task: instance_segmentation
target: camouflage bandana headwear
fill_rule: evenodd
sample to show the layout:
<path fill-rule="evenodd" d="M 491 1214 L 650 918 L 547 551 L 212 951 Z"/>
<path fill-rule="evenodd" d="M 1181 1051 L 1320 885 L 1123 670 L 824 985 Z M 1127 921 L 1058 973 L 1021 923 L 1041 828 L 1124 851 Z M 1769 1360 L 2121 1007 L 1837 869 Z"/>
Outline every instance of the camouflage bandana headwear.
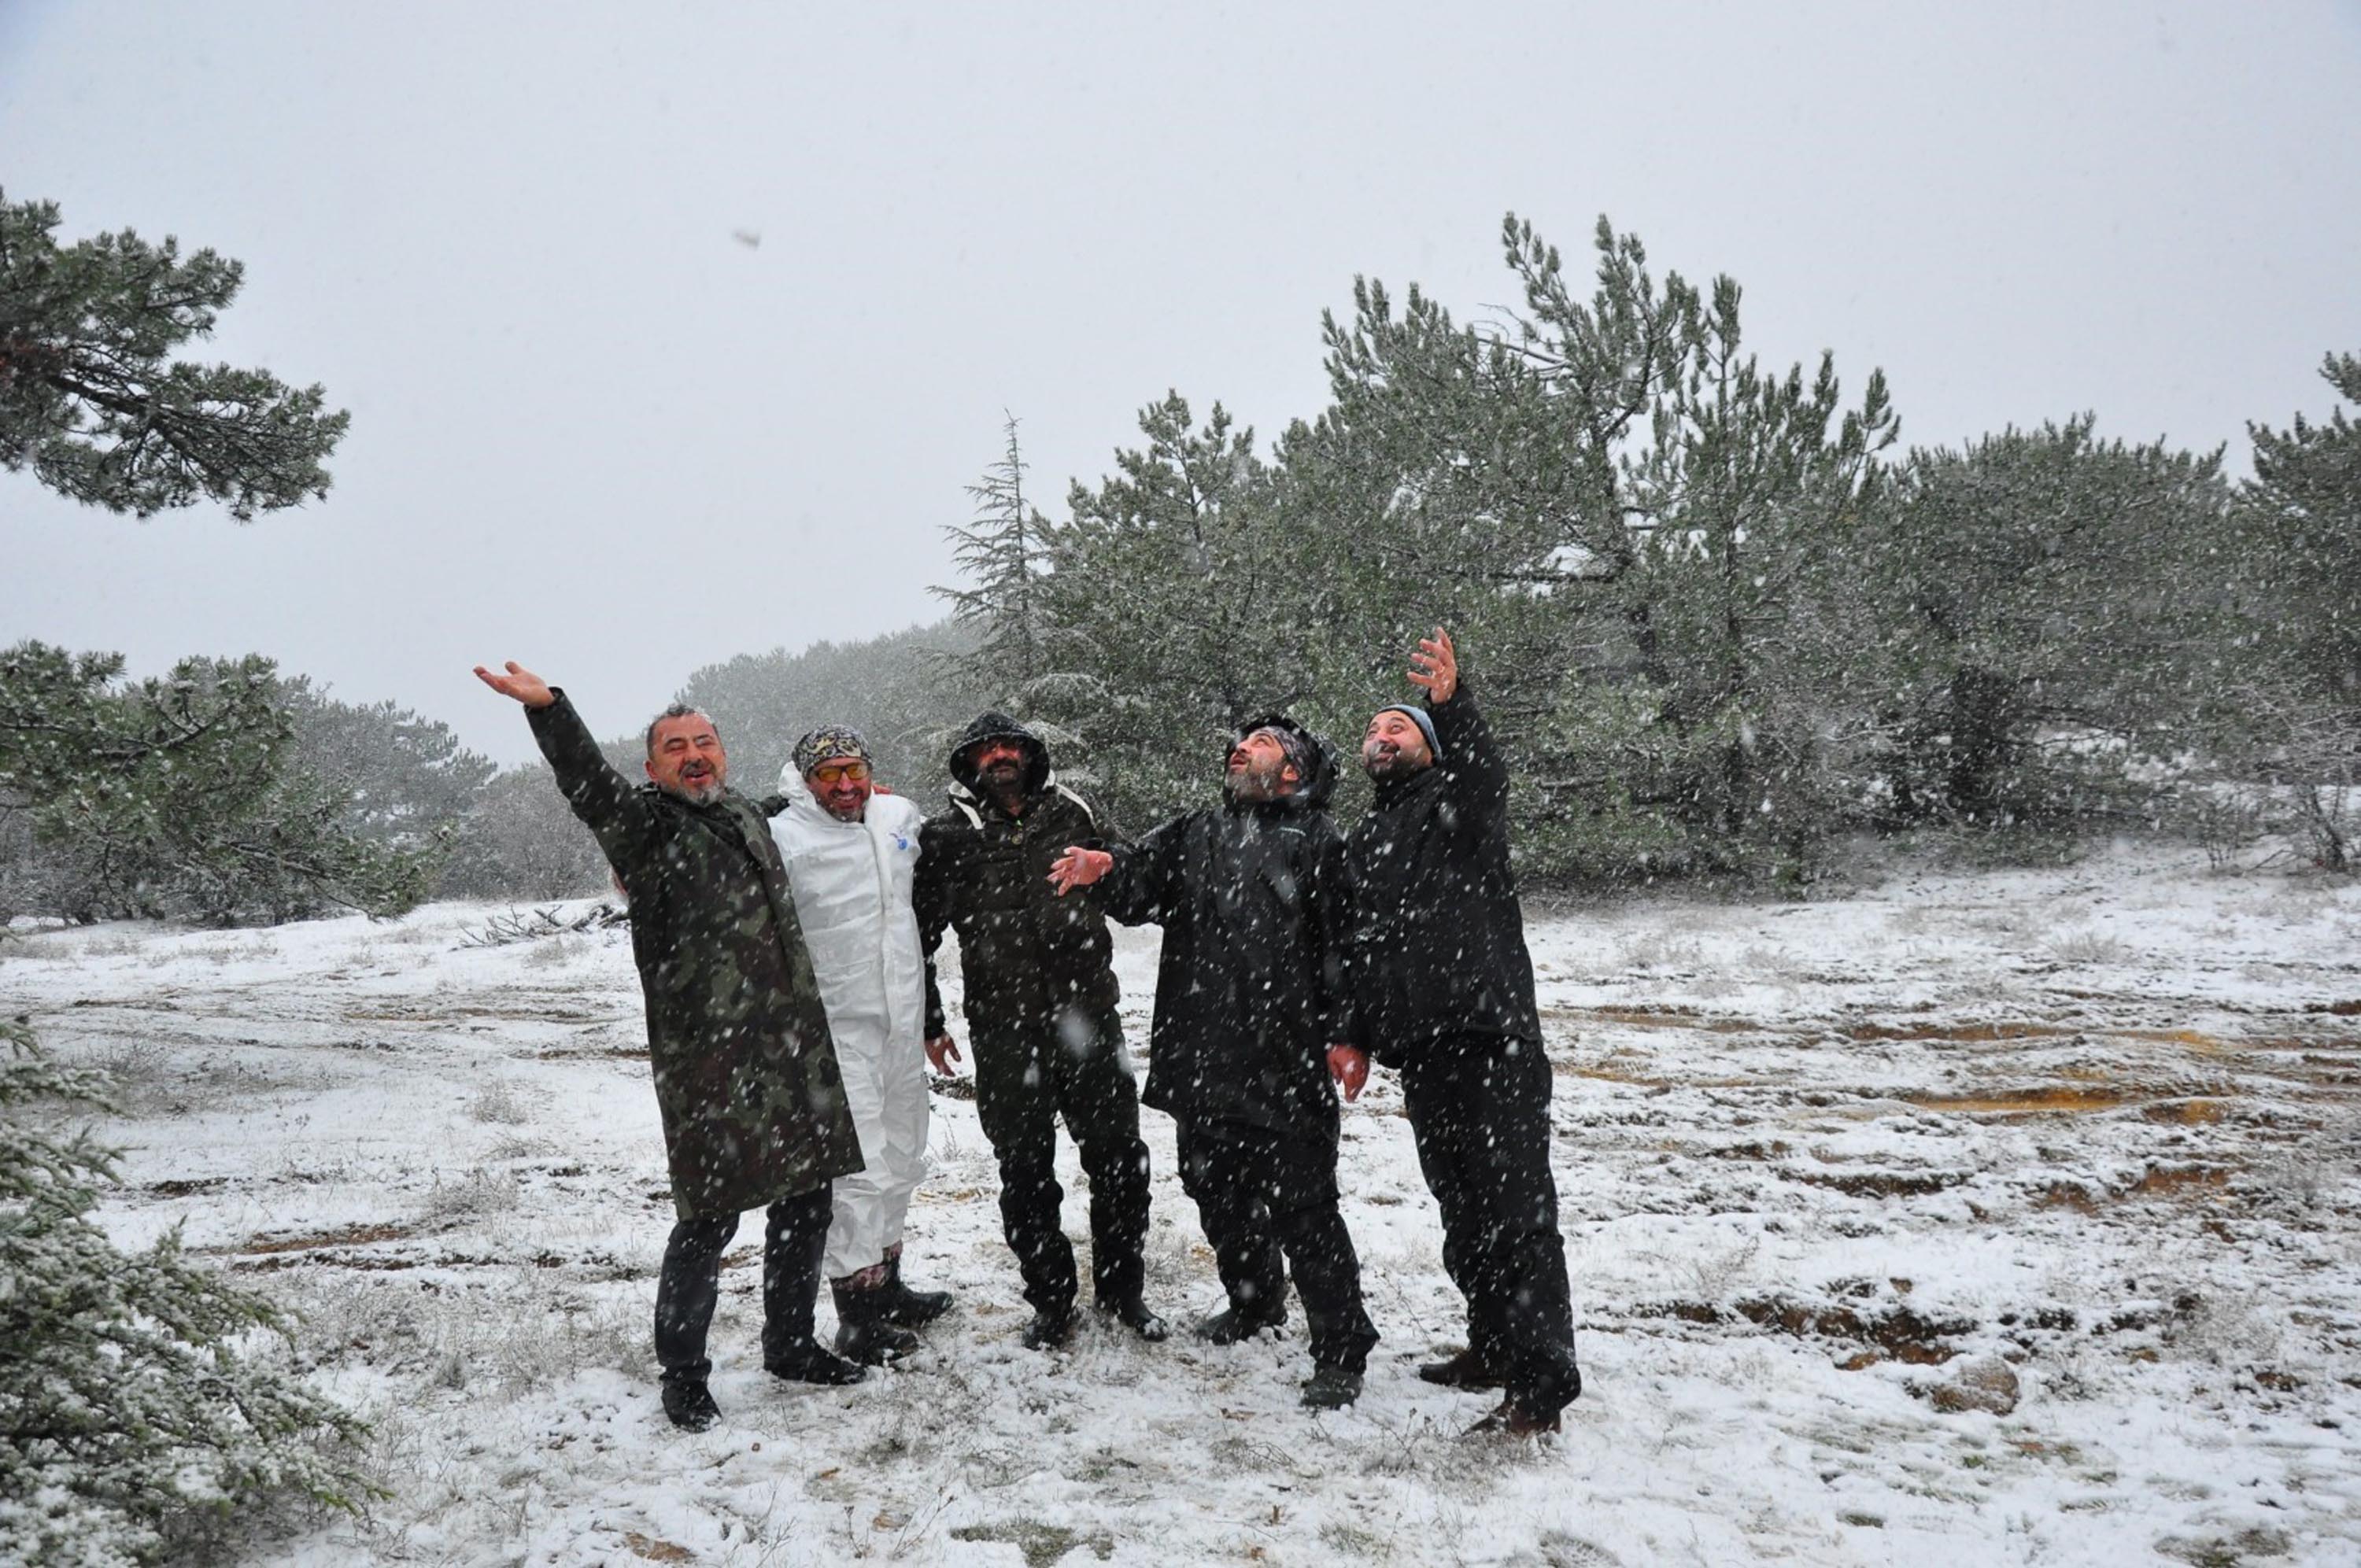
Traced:
<path fill-rule="evenodd" d="M 865 762 L 873 762 L 864 740 L 858 731 L 843 726 L 825 726 L 808 732 L 796 742 L 791 753 L 792 762 L 798 773 L 807 776 L 818 765 L 830 761 L 855 760 Z"/>
<path fill-rule="evenodd" d="M 1316 761 L 1312 743 L 1306 734 L 1290 726 L 1272 724 L 1260 726 L 1241 736 L 1240 743 L 1257 734 L 1266 734 L 1271 737 L 1280 749 L 1286 765 L 1294 769 L 1299 785 L 1308 784 L 1312 778 Z"/>

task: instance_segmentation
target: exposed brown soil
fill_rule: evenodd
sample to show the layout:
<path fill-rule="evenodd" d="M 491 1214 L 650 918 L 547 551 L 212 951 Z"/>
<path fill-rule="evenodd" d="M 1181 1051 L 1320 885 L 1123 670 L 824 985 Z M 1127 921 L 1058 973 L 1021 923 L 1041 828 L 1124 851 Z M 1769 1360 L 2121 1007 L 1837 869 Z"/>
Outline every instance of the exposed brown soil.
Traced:
<path fill-rule="evenodd" d="M 210 1250 L 229 1251 L 249 1255 L 281 1254 L 338 1246 L 362 1245 L 407 1239 L 415 1234 L 411 1227 L 392 1224 L 356 1224 L 335 1231 L 285 1237 L 276 1237 L 258 1234 L 236 1248 Z"/>
<path fill-rule="evenodd" d="M 2163 1124 L 2206 1125 L 2218 1124 L 2227 1119 L 2231 1108 L 2224 1100 L 2198 1098 L 2173 1102 L 2165 1102 L 2145 1107 L 2141 1113 L 2144 1119 Z"/>
<path fill-rule="evenodd" d="M 2186 1167 L 2173 1168 L 2153 1167 L 2123 1194 L 2127 1198 L 2165 1198 L 2217 1192 L 2226 1188 L 2232 1173 L 2229 1169 L 2218 1167 Z"/>
<path fill-rule="evenodd" d="M 1880 1199 L 1932 1195 L 1968 1180 L 1967 1172 L 1898 1172 L 1885 1171 L 1836 1172 L 1781 1169 L 1776 1173 L 1786 1179 L 1843 1192 L 1850 1196 Z"/>
<path fill-rule="evenodd" d="M 2060 1086 L 2048 1086 L 1999 1094 L 1934 1095 L 1908 1094 L 1898 1097 L 1905 1102 L 1925 1110 L 1973 1114 L 2021 1114 L 2084 1113 L 2114 1110 L 2134 1102 L 2136 1095 L 2124 1090 Z"/>
<path fill-rule="evenodd" d="M 2096 1190 L 2080 1182 L 2053 1182 L 2034 1201 L 2039 1208 L 2068 1208 L 2085 1215 L 2096 1215 L 2108 1206 L 2136 1199 L 2169 1199 L 2218 1194 L 2226 1189 L 2234 1172 L 2221 1166 L 2150 1167 L 2137 1180 L 2117 1190 Z"/>
<path fill-rule="evenodd" d="M 1991 1043 L 2028 1039 L 2064 1037 L 2090 1031 L 2048 1025 L 1993 1023 L 1939 1025 L 1931 1023 L 1897 1025 L 1861 1024 L 1845 1026 L 1842 1032 L 1847 1038 L 1856 1041 Z"/>
<path fill-rule="evenodd" d="M 1587 1019 L 1642 1028 L 1681 1028 L 1719 1034 L 1770 1034 L 1783 1031 L 1752 1020 L 1702 1015 L 1689 1009 L 1618 1008 L 1551 1009 L 1546 1016 Z"/>
<path fill-rule="evenodd" d="M 227 1185 L 230 1179 L 225 1176 L 201 1179 L 168 1179 L 151 1184 L 145 1190 L 152 1195 L 161 1197 L 182 1197 L 218 1190 Z"/>
<path fill-rule="evenodd" d="M 1704 1325 L 1721 1325 L 1739 1319 L 1779 1333 L 1860 1342 L 1869 1348 L 1839 1364 L 1847 1369 L 1857 1369 L 1888 1358 L 1914 1365 L 1941 1365 L 1960 1353 L 1945 1340 L 1971 1332 L 1978 1326 L 1971 1320 L 1928 1317 L 1903 1305 L 1883 1311 L 1865 1311 L 1848 1307 L 1816 1305 L 1778 1298 L 1757 1298 L 1740 1300 L 1725 1310 L 1708 1303 L 1685 1300 L 1647 1304 L 1633 1309 L 1634 1317 L 1672 1319 Z"/>

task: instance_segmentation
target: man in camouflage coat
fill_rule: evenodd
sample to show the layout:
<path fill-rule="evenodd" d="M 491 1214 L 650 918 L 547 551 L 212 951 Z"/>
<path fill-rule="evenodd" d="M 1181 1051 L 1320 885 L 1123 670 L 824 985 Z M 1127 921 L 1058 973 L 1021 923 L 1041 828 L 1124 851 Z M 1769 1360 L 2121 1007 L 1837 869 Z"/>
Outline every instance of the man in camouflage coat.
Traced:
<path fill-rule="evenodd" d="M 666 710 L 647 729 L 647 784 L 635 786 L 610 767 L 563 692 L 512 662 L 504 675 L 477 668 L 485 684 L 524 705 L 533 734 L 573 811 L 595 834 L 630 900 L 634 955 L 644 993 L 653 1078 L 660 1106 L 676 1215 L 657 1290 L 654 1333 L 667 1416 L 686 1430 L 708 1428 L 719 1415 L 708 1390 L 707 1333 L 718 1293 L 719 1258 L 744 1210 L 766 1206 L 763 1365 L 781 1377 L 829 1384 L 858 1381 L 863 1370 L 818 1346 L 811 1332 L 834 1178 L 863 1168 L 861 1149 L 784 866 L 760 807 L 725 786 L 727 757 L 709 718 L 682 707 Z"/>

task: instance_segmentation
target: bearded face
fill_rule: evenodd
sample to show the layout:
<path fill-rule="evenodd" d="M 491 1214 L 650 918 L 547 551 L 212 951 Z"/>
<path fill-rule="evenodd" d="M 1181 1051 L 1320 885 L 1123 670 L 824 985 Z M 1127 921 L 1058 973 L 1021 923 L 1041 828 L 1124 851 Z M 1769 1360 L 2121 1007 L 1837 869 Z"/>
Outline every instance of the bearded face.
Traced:
<path fill-rule="evenodd" d="M 1027 762 L 1025 749 L 1017 741 L 1004 739 L 986 741 L 977 748 L 972 760 L 981 785 L 993 793 L 1005 795 L 1017 793 L 1023 787 Z"/>
<path fill-rule="evenodd" d="M 1405 713 L 1390 709 L 1376 715 L 1366 732 L 1362 751 L 1363 769 L 1373 781 L 1380 783 L 1409 776 L 1433 764 L 1433 755 L 1420 727 Z"/>
<path fill-rule="evenodd" d="M 708 805 L 719 799 L 725 789 L 728 758 L 711 720 L 701 714 L 690 714 L 659 720 L 650 737 L 646 773 L 659 788 L 697 805 Z"/>
<path fill-rule="evenodd" d="M 1224 788 L 1233 799 L 1246 802 L 1261 802 L 1278 798 L 1296 789 L 1301 781 L 1279 740 L 1268 729 L 1259 729 L 1245 737 L 1234 745 L 1226 758 Z"/>

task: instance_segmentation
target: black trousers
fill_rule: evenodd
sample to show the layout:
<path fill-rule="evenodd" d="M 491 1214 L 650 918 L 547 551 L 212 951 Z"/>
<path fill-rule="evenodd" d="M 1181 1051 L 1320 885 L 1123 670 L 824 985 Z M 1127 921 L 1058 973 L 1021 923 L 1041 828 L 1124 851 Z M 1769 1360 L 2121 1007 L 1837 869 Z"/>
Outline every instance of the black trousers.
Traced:
<path fill-rule="evenodd" d="M 1033 1029 L 980 1031 L 973 1036 L 980 1124 L 998 1159 L 1003 1231 L 1019 1266 L 1026 1299 L 1037 1311 L 1056 1315 L 1071 1311 L 1078 1292 L 1077 1265 L 1060 1217 L 1064 1193 L 1056 1175 L 1056 1126 L 1061 1115 L 1078 1148 L 1089 1183 L 1093 1284 L 1097 1302 L 1109 1307 L 1138 1297 L 1144 1286 L 1143 1251 L 1149 1213 L 1149 1154 L 1138 1132 L 1137 1089 L 1123 1053 L 1119 1017 L 1077 1009 Z"/>
<path fill-rule="evenodd" d="M 1466 1300 L 1470 1347 L 1503 1374 L 1509 1396 L 1539 1413 L 1554 1414 L 1578 1392 L 1569 1283 L 1550 1157 L 1552 1070 L 1538 1043 L 1489 1036 L 1455 1036 L 1433 1042 L 1401 1069 L 1406 1108 L 1424 1178 L 1441 1210 L 1445 1269 Z"/>
<path fill-rule="evenodd" d="M 1282 1269 L 1282 1251 L 1304 1307 L 1314 1365 L 1360 1371 L 1378 1336 L 1364 1308 L 1357 1255 L 1339 1209 L 1335 1145 L 1238 1122 L 1176 1117 L 1182 1185 L 1199 1207 L 1201 1221 L 1233 1308 L 1246 1313 L 1283 1314 L 1287 1277 Z"/>
<path fill-rule="evenodd" d="M 657 1288 L 654 1321 L 655 1350 L 665 1381 L 705 1381 L 712 1365 L 706 1354 L 708 1333 L 717 1300 L 720 1259 L 741 1220 L 736 1213 L 681 1220 L 672 1228 Z M 831 1212 L 831 1184 L 774 1204 L 767 1210 L 763 1265 L 763 1355 L 766 1363 L 812 1339 L 816 1297 Z"/>

